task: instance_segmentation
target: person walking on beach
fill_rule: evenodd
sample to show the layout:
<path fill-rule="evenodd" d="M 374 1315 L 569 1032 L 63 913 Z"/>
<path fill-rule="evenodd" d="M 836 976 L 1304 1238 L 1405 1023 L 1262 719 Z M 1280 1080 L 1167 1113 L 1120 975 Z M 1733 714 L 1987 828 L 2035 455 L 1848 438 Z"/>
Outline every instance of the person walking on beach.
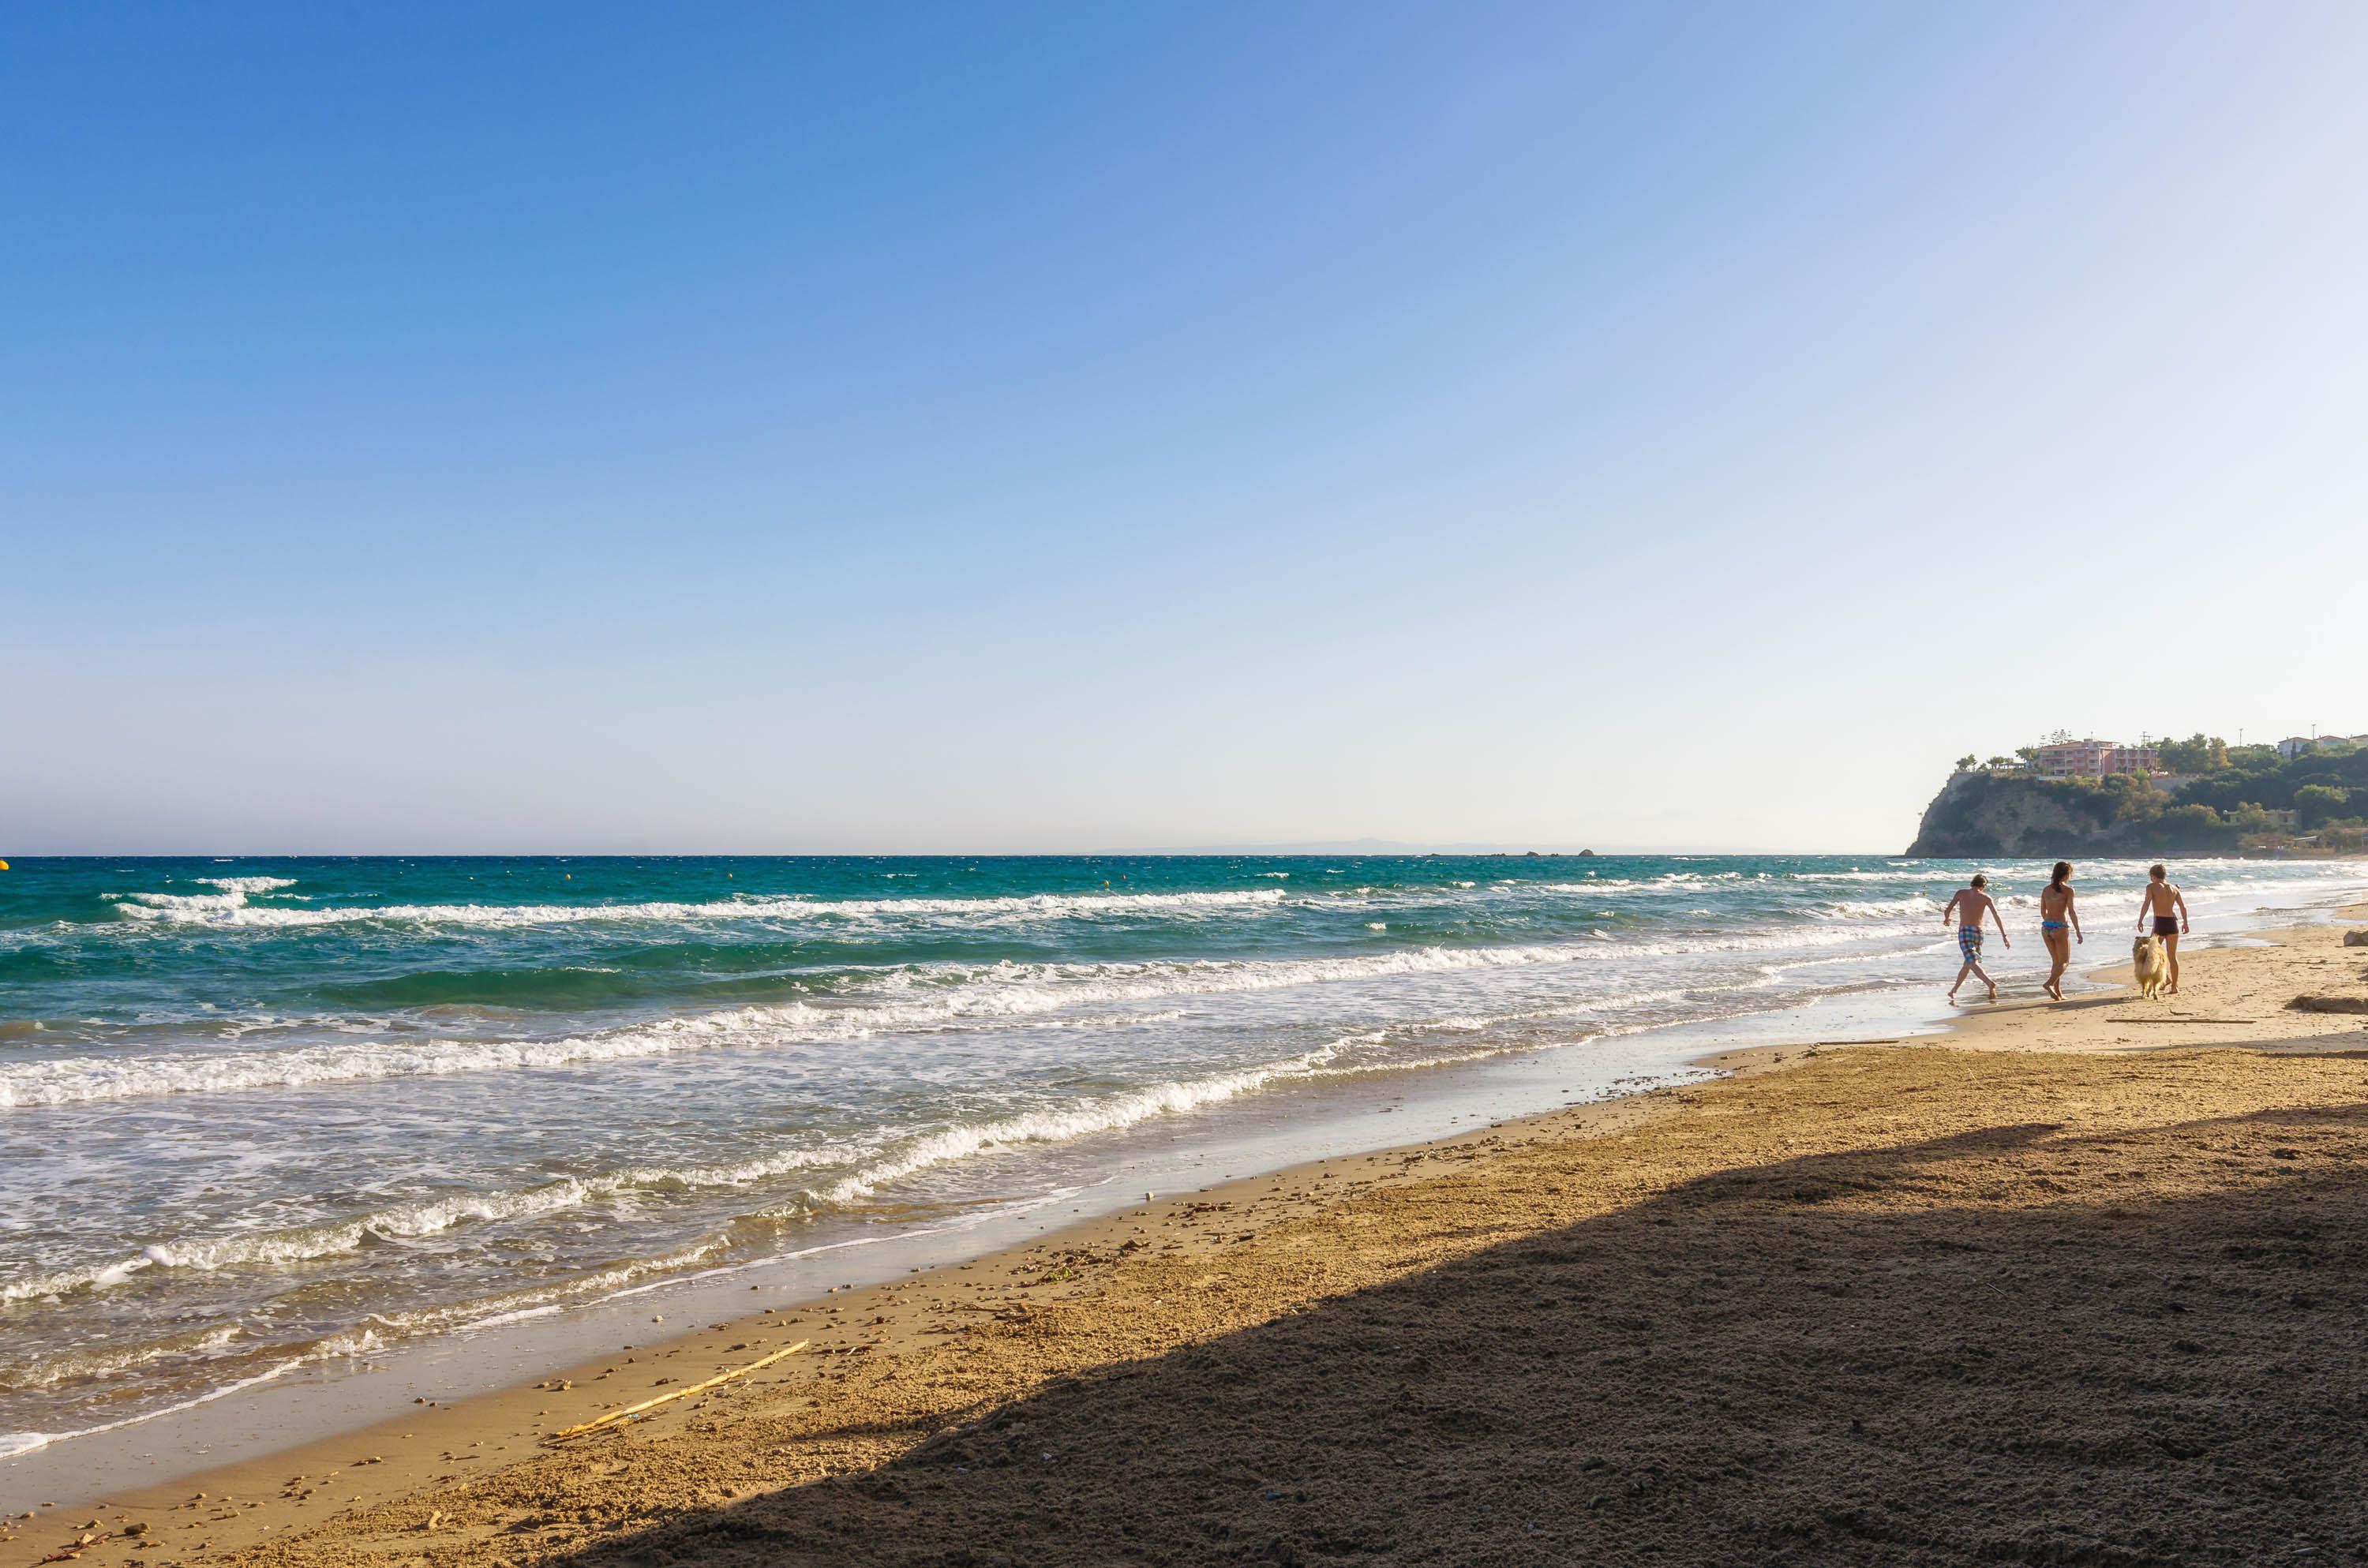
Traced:
<path fill-rule="evenodd" d="M 2151 935 L 2161 939 L 2166 950 L 2169 995 L 2178 994 L 2180 971 L 2178 954 L 2180 937 L 2188 931 L 2188 914 L 2180 890 L 2168 880 L 2166 866 L 2157 862 L 2149 868 L 2149 881 L 2143 894 L 2138 917 L 2138 929 L 2145 934 L 2151 920 Z"/>
<path fill-rule="evenodd" d="M 2080 928 L 2071 881 L 2075 870 L 2071 862 L 2060 860 L 2055 864 L 2049 884 L 2040 896 L 2041 935 L 2051 959 L 2052 968 L 2044 987 L 2053 999 L 2064 1000 L 2061 983 L 2071 959 L 2071 946 L 2074 940 L 2086 942 Z"/>
<path fill-rule="evenodd" d="M 1968 973 L 1979 979 L 1987 989 L 1989 1001 L 1997 1000 L 1997 985 L 1980 966 L 1985 916 L 1997 921 L 2003 947 L 2011 948 L 1996 902 L 1986 892 L 1987 877 L 1976 873 L 1967 888 L 1957 891 L 1941 912 L 1944 926 L 1954 917 L 1963 965 L 1947 995 L 1952 1004 Z"/>

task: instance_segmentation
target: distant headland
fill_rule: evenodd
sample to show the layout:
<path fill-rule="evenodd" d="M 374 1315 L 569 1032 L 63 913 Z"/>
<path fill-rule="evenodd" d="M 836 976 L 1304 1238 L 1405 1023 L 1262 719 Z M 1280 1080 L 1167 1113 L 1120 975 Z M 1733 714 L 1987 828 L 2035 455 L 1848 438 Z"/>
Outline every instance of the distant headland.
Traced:
<path fill-rule="evenodd" d="M 2194 854 L 2359 855 L 2368 842 L 2368 735 L 2290 737 L 2274 744 L 2230 745 L 2215 735 L 2131 744 L 2056 733 L 2009 756 L 1964 757 L 1926 810 L 1907 856 L 1920 857 Z"/>

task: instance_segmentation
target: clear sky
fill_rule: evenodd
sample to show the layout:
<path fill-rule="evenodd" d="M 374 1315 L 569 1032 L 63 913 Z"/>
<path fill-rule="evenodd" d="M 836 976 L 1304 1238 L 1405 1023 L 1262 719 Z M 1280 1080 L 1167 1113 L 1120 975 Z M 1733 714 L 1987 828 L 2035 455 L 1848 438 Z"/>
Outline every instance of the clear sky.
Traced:
<path fill-rule="evenodd" d="M 620 6 L 70 5 L 0 10 L 0 851 L 1026 850 L 1343 837 L 1896 850 L 1956 755 L 2006 749 L 2044 731 L 2368 731 L 2368 6 Z"/>

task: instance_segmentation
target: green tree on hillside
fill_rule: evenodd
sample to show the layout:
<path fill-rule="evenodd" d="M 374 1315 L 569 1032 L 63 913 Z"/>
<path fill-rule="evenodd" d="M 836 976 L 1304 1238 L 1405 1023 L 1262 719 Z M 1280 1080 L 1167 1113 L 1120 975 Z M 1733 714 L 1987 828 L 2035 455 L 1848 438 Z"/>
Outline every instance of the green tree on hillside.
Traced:
<path fill-rule="evenodd" d="M 2230 827 L 2241 835 L 2264 835 L 2277 832 L 2278 823 L 2258 803 L 2246 802 L 2229 812 L 2226 819 Z"/>
<path fill-rule="evenodd" d="M 2153 825 L 2157 835 L 2169 843 L 2193 848 L 2217 847 L 2230 841 L 2235 835 L 2229 824 L 2212 808 L 2199 804 L 2181 804 L 2167 808 L 2156 818 Z"/>
<path fill-rule="evenodd" d="M 2199 731 L 2186 741 L 2166 740 L 2158 746 L 2158 757 L 2162 766 L 2172 773 L 2190 775 L 2211 773 L 2226 768 L 2230 764 L 2229 748 L 2221 737 L 2205 735 Z"/>
<path fill-rule="evenodd" d="M 2299 824 L 2305 828 L 2316 828 L 2347 814 L 2351 794 L 2351 790 L 2327 784 L 2315 783 L 2302 786 L 2294 791 L 2294 801 Z"/>
<path fill-rule="evenodd" d="M 1956 761 L 1955 767 L 1960 771 L 1969 771 L 1973 769 L 1977 762 L 1975 755 L 1970 753 L 1963 756 Z"/>

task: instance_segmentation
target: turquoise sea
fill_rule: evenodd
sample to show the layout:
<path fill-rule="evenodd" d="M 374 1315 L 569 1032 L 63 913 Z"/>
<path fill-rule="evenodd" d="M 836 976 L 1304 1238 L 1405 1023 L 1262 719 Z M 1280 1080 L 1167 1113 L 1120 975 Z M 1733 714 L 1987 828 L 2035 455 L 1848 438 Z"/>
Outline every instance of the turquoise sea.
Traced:
<path fill-rule="evenodd" d="M 1937 908 L 1970 867 L 1873 857 L 1207 858 L 20 860 L 0 881 L 0 1457 L 301 1369 L 842 1239 L 1041 1202 L 1095 1182 L 1146 1128 L 1245 1114 L 1290 1119 L 1342 1085 L 1386 1080 L 1408 1099 L 1452 1064 L 1554 1049 L 1602 1063 L 1588 1092 L 1613 1093 L 1663 1029 L 1916 987 L 1936 999 L 1955 964 Z M 2360 866 L 2212 861 L 2180 869 L 2206 931 L 2357 892 Z M 2097 962 L 2118 957 L 2140 870 L 2119 863 L 2084 869 Z M 2019 942 L 2003 967 L 2029 993 L 2040 958 L 2031 906 L 2044 867 L 1994 866 Z"/>

